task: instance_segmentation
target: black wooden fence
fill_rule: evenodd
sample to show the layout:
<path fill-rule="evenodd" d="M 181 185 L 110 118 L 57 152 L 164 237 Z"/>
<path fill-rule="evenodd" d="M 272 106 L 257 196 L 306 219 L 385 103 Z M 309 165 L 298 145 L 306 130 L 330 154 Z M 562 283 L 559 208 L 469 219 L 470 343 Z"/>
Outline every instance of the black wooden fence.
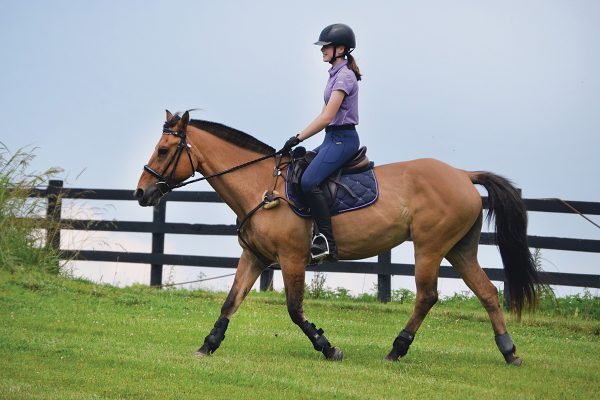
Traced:
<path fill-rule="evenodd" d="M 143 232 L 152 234 L 152 253 L 85 250 L 62 250 L 65 259 L 93 261 L 139 263 L 151 265 L 150 286 L 161 286 L 162 280 L 163 264 L 171 265 L 233 268 L 237 268 L 238 258 L 228 257 L 213 257 L 190 255 L 164 254 L 164 239 L 166 234 L 219 235 L 236 235 L 236 225 L 214 225 L 165 222 L 167 204 L 174 202 L 199 202 L 218 203 L 222 202 L 216 193 L 183 191 L 172 192 L 165 196 L 159 205 L 153 208 L 153 222 L 115 221 L 66 219 L 61 218 L 61 199 L 77 199 L 118 201 L 123 200 L 134 201 L 132 190 L 63 188 L 63 181 L 51 180 L 47 189 L 37 190 L 35 195 L 48 198 L 47 217 L 58 223 L 52 225 L 59 229 L 122 232 Z M 324 263 L 318 266 L 308 266 L 307 271 L 378 274 L 378 299 L 386 303 L 391 297 L 391 275 L 414 275 L 415 267 L 411 264 L 391 263 L 391 250 L 379 255 L 376 262 L 357 261 L 351 262 Z M 564 202 L 558 199 L 523 199 L 529 211 L 556 213 L 574 213 L 578 211 L 583 214 L 600 215 L 600 203 L 577 201 Z M 600 253 L 600 240 L 532 236 L 528 236 L 529 245 L 534 248 Z M 600 275 L 550 272 L 541 272 L 541 279 L 547 284 L 594 288 L 600 288 Z M 280 268 L 275 263 L 261 275 L 260 284 L 261 291 L 268 289 L 272 281 L 273 271 Z M 48 229 L 47 244 L 60 250 L 60 231 Z M 495 281 L 504 281 L 503 269 L 483 268 L 489 278 Z M 441 266 L 439 276 L 445 278 L 460 278 L 457 272 L 449 266 Z M 494 234 L 482 232 L 480 244 L 494 245 Z M 483 196 L 484 206 L 488 200 Z M 505 281 L 505 296 L 507 286 Z"/>

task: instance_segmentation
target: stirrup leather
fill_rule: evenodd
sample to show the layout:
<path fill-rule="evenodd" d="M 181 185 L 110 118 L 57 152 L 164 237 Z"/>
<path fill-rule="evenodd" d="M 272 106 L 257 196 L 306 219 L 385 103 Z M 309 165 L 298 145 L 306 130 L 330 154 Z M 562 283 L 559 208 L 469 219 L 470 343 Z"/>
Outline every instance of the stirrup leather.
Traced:
<path fill-rule="evenodd" d="M 326 257 L 330 255 L 330 250 L 329 243 L 326 238 L 321 232 L 313 237 L 311 248 L 311 256 L 313 261 L 323 261 Z M 319 242 L 323 241 L 325 244 L 324 246 Z"/>

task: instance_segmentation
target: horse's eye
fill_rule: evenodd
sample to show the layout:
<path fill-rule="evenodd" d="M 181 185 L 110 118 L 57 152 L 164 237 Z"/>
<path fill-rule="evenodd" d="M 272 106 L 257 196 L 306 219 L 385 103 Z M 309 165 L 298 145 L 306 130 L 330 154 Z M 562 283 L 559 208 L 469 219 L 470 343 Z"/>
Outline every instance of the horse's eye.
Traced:
<path fill-rule="evenodd" d="M 168 148 L 159 148 L 158 151 L 158 156 L 160 157 L 165 156 L 168 152 Z"/>

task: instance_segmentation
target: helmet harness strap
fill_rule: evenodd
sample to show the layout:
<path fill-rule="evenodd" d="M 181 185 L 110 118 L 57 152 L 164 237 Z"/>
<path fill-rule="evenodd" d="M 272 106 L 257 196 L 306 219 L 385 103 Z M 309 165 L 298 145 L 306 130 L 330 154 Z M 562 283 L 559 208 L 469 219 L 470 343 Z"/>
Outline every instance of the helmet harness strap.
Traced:
<path fill-rule="evenodd" d="M 350 54 L 354 49 L 353 48 L 349 50 L 348 50 L 346 45 L 344 45 L 344 50 L 343 54 L 339 55 L 335 54 L 337 53 L 337 48 L 338 44 L 336 44 L 332 43 L 331 45 L 333 48 L 333 54 L 331 60 L 328 62 L 333 65 L 336 59 L 341 58 L 346 58 L 346 56 Z"/>

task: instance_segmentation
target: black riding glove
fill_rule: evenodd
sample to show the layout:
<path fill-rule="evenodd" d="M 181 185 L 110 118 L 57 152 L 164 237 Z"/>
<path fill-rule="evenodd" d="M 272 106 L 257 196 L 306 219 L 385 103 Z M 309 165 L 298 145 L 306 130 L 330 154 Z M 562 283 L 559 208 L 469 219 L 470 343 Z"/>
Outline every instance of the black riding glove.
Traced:
<path fill-rule="evenodd" d="M 292 148 L 300 143 L 302 141 L 296 136 L 294 136 L 287 140 L 282 149 L 277 152 L 277 153 L 285 155 L 289 153 Z"/>

